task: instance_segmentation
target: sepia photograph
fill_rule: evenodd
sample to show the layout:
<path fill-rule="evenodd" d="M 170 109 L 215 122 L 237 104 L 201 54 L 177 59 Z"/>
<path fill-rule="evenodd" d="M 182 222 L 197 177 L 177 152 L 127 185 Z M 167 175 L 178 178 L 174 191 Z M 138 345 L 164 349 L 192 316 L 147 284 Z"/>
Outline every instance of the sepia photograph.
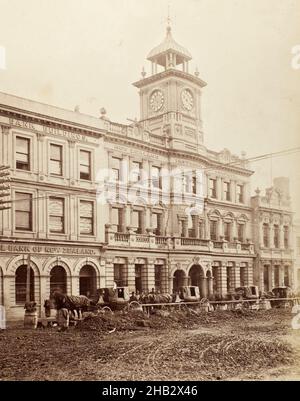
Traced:
<path fill-rule="evenodd" d="M 201 397 L 200 383 L 215 381 L 300 381 L 300 0 L 0 0 L 0 382 L 99 382 L 98 394 L 104 397 L 142 398 L 164 396 Z"/>

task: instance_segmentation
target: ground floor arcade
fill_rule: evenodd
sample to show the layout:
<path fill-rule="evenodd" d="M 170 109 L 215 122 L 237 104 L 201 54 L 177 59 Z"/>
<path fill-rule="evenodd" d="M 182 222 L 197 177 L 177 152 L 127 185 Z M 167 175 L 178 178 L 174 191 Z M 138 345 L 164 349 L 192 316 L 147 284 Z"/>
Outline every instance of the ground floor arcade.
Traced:
<path fill-rule="evenodd" d="M 215 255 L 199 255 L 156 252 L 144 252 L 140 250 L 120 251 L 108 249 L 104 251 L 96 247 L 53 247 L 49 248 L 45 246 L 36 247 L 28 246 L 23 248 L 10 246 L 5 248 L 2 244 L 0 255 L 0 305 L 4 305 L 8 320 L 23 318 L 26 295 L 30 291 L 30 299 L 35 301 L 38 305 L 40 314 L 42 314 L 44 301 L 49 298 L 51 291 L 58 289 L 68 294 L 94 296 L 97 288 L 112 287 L 115 283 L 119 286 L 128 286 L 130 291 L 139 292 L 155 291 L 172 293 L 178 291 L 180 287 L 188 285 L 199 286 L 201 297 L 208 297 L 214 294 L 224 295 L 240 285 L 253 285 L 253 258 Z M 17 255 L 16 250 L 21 251 Z"/>

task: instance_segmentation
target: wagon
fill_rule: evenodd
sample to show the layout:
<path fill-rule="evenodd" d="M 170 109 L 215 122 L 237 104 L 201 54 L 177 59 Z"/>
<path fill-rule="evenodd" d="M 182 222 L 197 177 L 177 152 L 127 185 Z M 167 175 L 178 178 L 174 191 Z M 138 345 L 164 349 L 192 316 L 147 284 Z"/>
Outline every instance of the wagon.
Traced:
<path fill-rule="evenodd" d="M 118 287 L 114 288 L 102 288 L 97 290 L 98 298 L 98 300 L 96 306 L 99 307 L 108 307 L 112 309 L 113 310 L 118 310 L 122 309 L 128 305 L 130 300 L 129 289 L 128 287 Z"/>
<path fill-rule="evenodd" d="M 184 301 L 187 302 L 199 302 L 201 298 L 200 295 L 199 287 L 197 286 L 184 286 L 179 288 L 179 298 Z"/>
<path fill-rule="evenodd" d="M 294 303 L 294 299 L 290 299 L 294 297 L 294 296 L 293 292 L 291 288 L 287 286 L 280 286 L 272 289 L 271 295 L 270 298 L 271 306 L 277 308 L 284 308 L 293 307 Z"/>

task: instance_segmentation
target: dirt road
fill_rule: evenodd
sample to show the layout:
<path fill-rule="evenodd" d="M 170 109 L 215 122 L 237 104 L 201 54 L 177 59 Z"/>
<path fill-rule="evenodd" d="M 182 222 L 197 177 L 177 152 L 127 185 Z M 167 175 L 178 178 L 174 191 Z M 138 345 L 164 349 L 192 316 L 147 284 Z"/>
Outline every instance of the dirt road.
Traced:
<path fill-rule="evenodd" d="M 238 315 L 227 312 L 214 313 L 206 317 L 193 317 L 182 321 L 160 318 L 161 322 L 155 318 L 155 328 L 145 327 L 135 327 L 130 330 L 118 329 L 111 333 L 107 331 L 87 330 L 87 328 L 70 328 L 68 332 L 57 332 L 56 328 L 49 329 L 25 330 L 21 328 L 15 328 L 0 332 L 0 380 L 269 380 L 300 380 L 300 330 L 291 330 L 291 311 L 256 312 Z"/>

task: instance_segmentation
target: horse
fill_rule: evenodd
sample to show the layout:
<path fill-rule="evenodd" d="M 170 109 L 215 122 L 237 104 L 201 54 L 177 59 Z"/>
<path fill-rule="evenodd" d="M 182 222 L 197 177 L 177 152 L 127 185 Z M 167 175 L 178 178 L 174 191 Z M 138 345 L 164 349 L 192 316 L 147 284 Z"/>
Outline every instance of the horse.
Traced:
<path fill-rule="evenodd" d="M 83 295 L 76 296 L 63 294 L 59 292 L 54 292 L 52 296 L 53 301 L 54 300 L 56 307 L 57 310 L 64 309 L 66 309 L 74 314 L 75 310 L 77 312 L 77 316 L 80 317 L 81 315 L 81 311 L 87 311 L 89 306 L 91 305 L 91 302 L 89 298 Z"/>

